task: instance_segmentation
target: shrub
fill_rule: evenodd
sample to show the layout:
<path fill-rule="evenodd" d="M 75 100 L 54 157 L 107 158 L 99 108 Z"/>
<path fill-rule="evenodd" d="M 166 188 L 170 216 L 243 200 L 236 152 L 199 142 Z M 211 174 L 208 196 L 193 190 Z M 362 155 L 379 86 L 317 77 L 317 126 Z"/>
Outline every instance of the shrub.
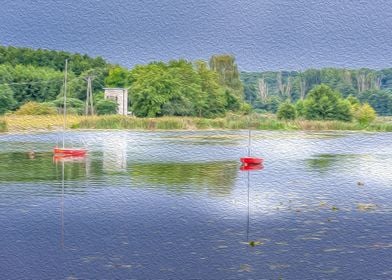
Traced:
<path fill-rule="evenodd" d="M 374 121 L 376 118 L 376 113 L 374 109 L 367 103 L 366 103 L 362 105 L 357 107 L 357 108 L 354 112 L 354 118 L 362 125 L 367 125 Z"/>
<path fill-rule="evenodd" d="M 0 132 L 4 132 L 7 131 L 7 122 L 4 120 L 0 119 Z"/>
<path fill-rule="evenodd" d="M 12 110 L 15 107 L 16 103 L 16 102 L 13 96 L 13 92 L 11 88 L 7 85 L 0 85 L 0 115 L 1 115 L 5 114 L 8 110 Z"/>
<path fill-rule="evenodd" d="M 295 105 L 295 108 L 297 112 L 297 116 L 300 117 L 304 117 L 305 115 L 305 110 L 304 101 L 302 100 L 298 100 Z"/>
<path fill-rule="evenodd" d="M 20 115 L 50 115 L 55 114 L 57 113 L 56 109 L 49 104 L 47 103 L 40 103 L 31 101 L 31 102 L 26 103 L 19 108 L 15 113 L 15 114 Z"/>
<path fill-rule="evenodd" d="M 118 106 L 116 102 L 111 100 L 99 100 L 96 106 L 96 110 L 98 115 L 105 115 L 116 114 L 117 112 L 117 108 Z"/>
<path fill-rule="evenodd" d="M 84 113 L 85 106 L 84 102 L 76 98 L 67 98 L 66 104 L 67 106 L 67 113 L 72 114 L 78 114 L 80 115 Z M 57 108 L 59 108 L 63 109 L 64 105 L 64 99 L 62 96 L 61 98 L 54 100 L 53 103 Z"/>
<path fill-rule="evenodd" d="M 288 102 L 284 102 L 286 103 L 282 103 L 279 107 L 277 114 L 278 119 L 289 120 L 293 120 L 296 118 L 297 114 L 296 109 L 294 105 Z"/>
<path fill-rule="evenodd" d="M 349 121 L 352 119 L 351 106 L 350 102 L 346 100 L 342 99 L 340 93 L 332 90 L 329 86 L 322 84 L 317 86 L 310 91 L 307 97 L 304 101 L 305 114 L 305 118 L 311 120 L 338 120 Z"/>

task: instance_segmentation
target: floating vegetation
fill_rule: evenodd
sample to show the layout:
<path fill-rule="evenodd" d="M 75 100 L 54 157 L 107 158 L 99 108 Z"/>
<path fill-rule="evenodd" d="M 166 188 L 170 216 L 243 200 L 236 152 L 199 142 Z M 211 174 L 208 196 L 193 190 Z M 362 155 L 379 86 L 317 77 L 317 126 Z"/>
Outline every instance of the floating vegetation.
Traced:
<path fill-rule="evenodd" d="M 254 240 L 248 242 L 249 246 L 253 247 L 263 245 L 264 243 L 260 241 L 252 241 Z"/>
<path fill-rule="evenodd" d="M 337 211 L 340 209 L 338 207 L 334 206 L 332 206 L 331 210 L 333 211 Z"/>
<path fill-rule="evenodd" d="M 368 204 L 360 203 L 357 205 L 357 209 L 361 211 L 371 211 L 376 210 L 377 206 L 374 204 L 370 204 L 370 203 Z"/>
<path fill-rule="evenodd" d="M 241 264 L 240 267 L 239 272 L 251 272 L 252 270 L 252 269 L 251 265 L 247 264 Z"/>

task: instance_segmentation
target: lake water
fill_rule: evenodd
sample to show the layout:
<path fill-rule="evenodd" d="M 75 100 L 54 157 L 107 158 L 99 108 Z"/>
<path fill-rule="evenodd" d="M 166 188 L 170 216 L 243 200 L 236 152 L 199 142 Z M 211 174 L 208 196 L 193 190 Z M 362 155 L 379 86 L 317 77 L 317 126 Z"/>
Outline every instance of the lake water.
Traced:
<path fill-rule="evenodd" d="M 51 149 L 62 136 L 56 133 L 0 135 L 0 279 L 277 279 L 392 279 L 392 134 L 380 133 L 252 132 L 252 154 L 265 158 L 264 170 L 249 172 L 240 170 L 239 158 L 247 153 L 247 131 L 158 132 L 110 131 L 72 131 L 67 134 L 66 142 L 74 146 L 88 146 L 89 153 L 86 159 L 74 161 L 54 161 Z"/>

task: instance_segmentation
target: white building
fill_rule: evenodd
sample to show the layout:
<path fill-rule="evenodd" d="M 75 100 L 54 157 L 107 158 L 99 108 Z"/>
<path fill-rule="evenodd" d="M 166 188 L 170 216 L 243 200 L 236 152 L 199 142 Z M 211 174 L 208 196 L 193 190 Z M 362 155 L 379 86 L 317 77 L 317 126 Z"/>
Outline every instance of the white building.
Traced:
<path fill-rule="evenodd" d="M 118 104 L 117 113 L 123 115 L 127 115 L 128 113 L 128 89 L 124 88 L 104 88 L 105 92 L 104 93 L 104 98 L 107 99 L 115 101 Z"/>

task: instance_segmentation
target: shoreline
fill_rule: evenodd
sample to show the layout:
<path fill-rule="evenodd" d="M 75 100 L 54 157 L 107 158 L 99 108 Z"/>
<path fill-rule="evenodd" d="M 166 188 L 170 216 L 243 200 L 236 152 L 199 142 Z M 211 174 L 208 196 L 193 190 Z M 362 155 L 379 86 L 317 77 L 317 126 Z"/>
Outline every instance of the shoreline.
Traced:
<path fill-rule="evenodd" d="M 140 118 L 116 115 L 96 116 L 83 116 L 71 115 L 67 117 L 67 129 L 76 131 L 91 130 L 121 130 L 146 131 L 191 131 L 246 130 L 251 129 L 257 131 L 305 131 L 315 132 L 319 131 L 330 132 L 338 131 L 353 132 L 392 132 L 392 117 L 382 117 L 367 126 L 363 126 L 354 122 L 328 121 L 314 121 L 297 119 L 292 121 L 282 121 L 271 115 L 259 115 L 255 114 L 247 116 L 242 116 L 230 114 L 222 118 L 209 119 L 192 117 L 171 117 L 149 118 Z M 62 131 L 63 117 L 60 115 L 30 116 L 23 116 L 9 115 L 0 117 L 0 134 L 15 134 L 32 133 L 58 132 Z"/>

